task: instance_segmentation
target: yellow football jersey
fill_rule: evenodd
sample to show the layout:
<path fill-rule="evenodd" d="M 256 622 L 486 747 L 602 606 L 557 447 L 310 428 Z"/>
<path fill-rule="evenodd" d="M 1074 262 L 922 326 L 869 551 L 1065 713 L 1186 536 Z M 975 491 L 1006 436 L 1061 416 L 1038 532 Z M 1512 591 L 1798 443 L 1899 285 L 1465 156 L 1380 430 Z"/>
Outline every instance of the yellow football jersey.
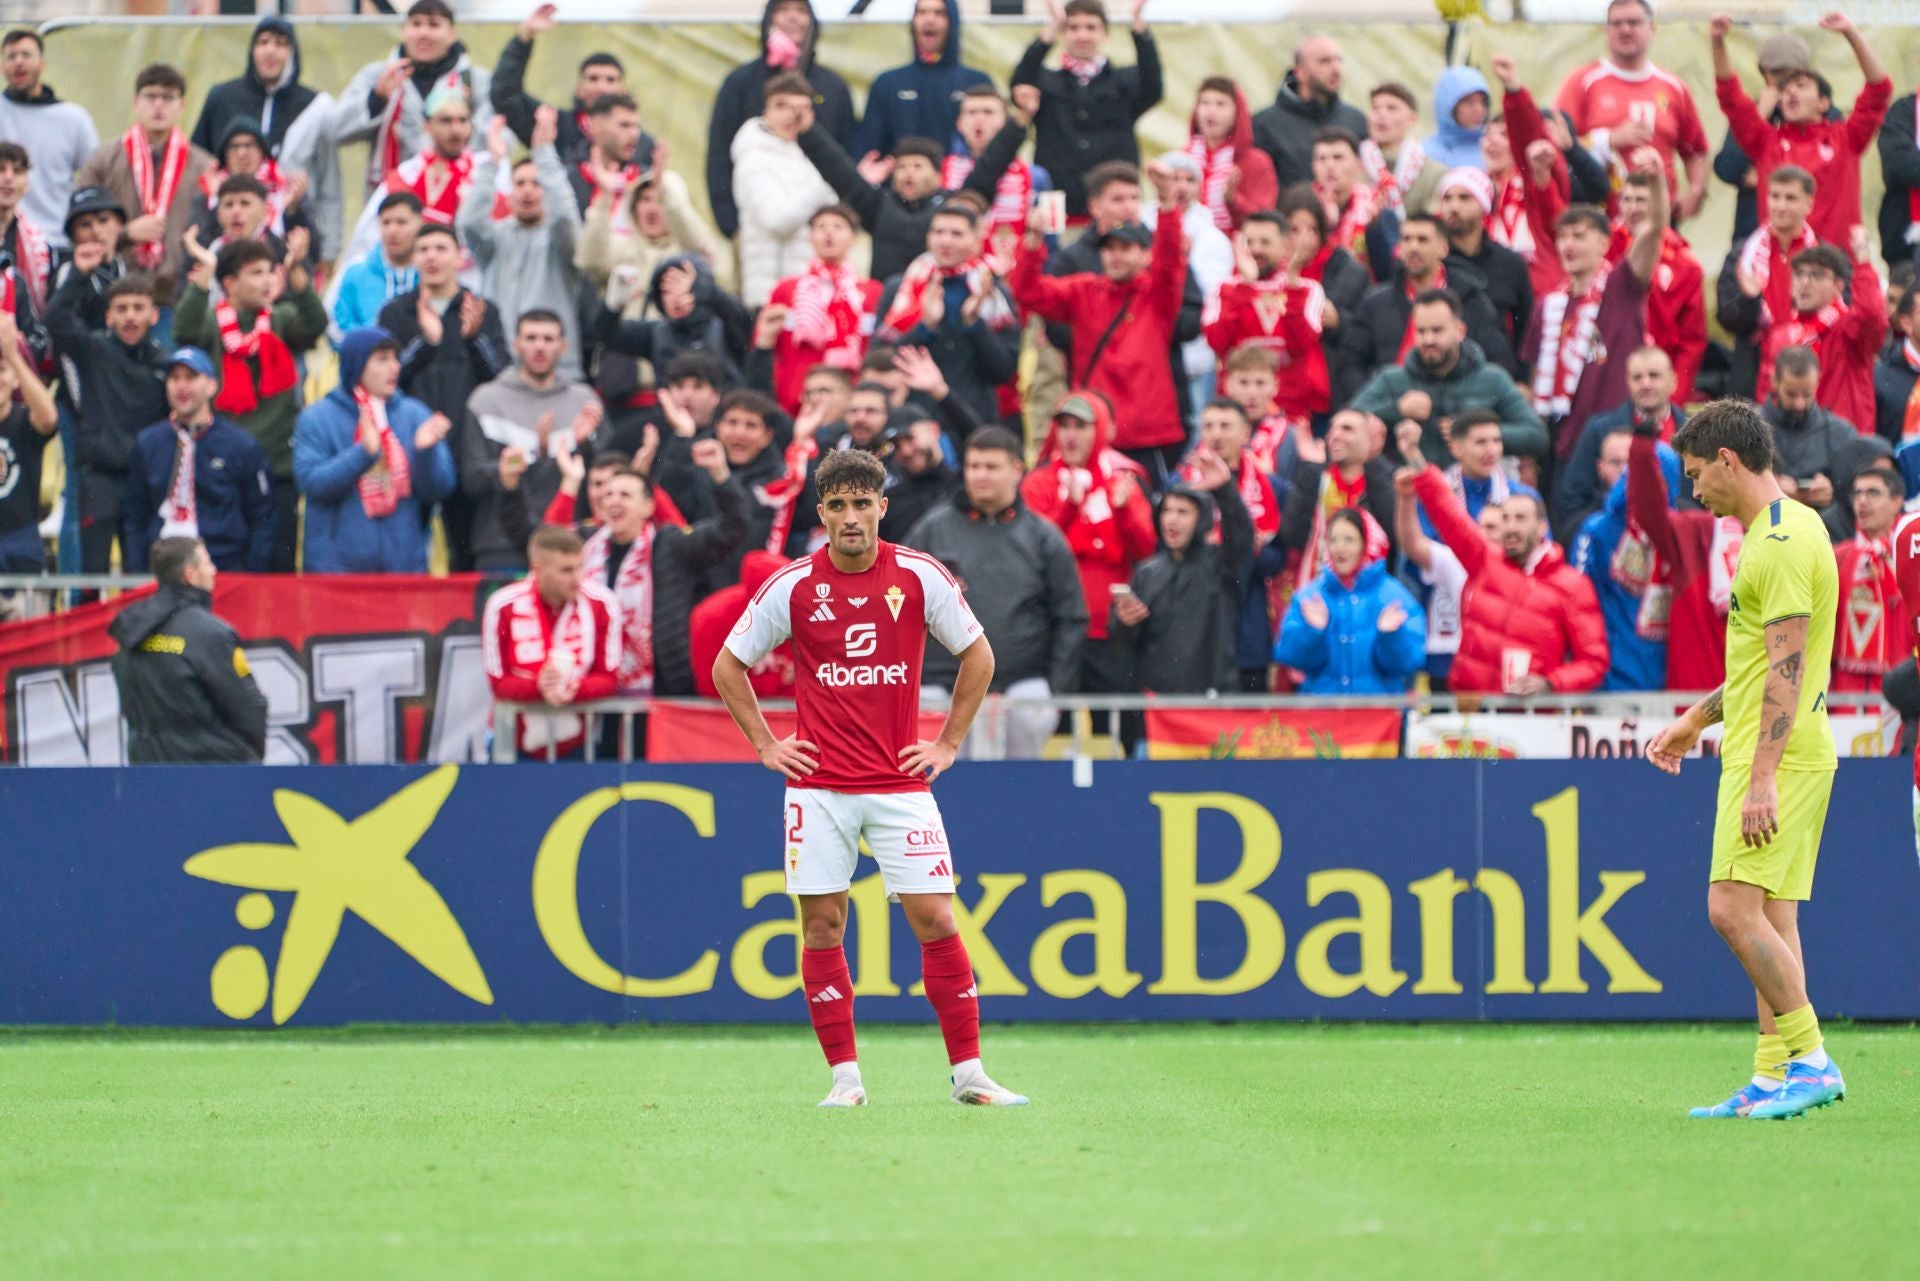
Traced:
<path fill-rule="evenodd" d="M 1804 504 L 1781 498 L 1763 510 L 1748 529 L 1741 545 L 1727 626 L 1723 761 L 1744 768 L 1751 764 L 1760 735 L 1765 685 L 1770 663 L 1765 637 L 1766 624 L 1801 615 L 1808 619 L 1798 712 L 1779 766 L 1782 771 L 1834 770 L 1838 763 L 1825 705 L 1837 612 L 1838 572 L 1832 542 L 1820 517 Z"/>

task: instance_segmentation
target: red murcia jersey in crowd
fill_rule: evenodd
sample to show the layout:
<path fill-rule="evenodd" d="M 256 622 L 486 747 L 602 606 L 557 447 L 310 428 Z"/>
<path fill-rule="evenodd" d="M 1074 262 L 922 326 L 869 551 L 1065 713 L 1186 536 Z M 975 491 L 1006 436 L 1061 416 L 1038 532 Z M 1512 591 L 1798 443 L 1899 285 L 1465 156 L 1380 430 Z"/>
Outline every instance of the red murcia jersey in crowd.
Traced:
<path fill-rule="evenodd" d="M 875 563 L 863 573 L 837 571 L 826 547 L 775 572 L 752 599 L 725 644 L 749 668 L 789 636 L 794 664 L 799 738 L 819 747 L 817 772 L 789 786 L 847 793 L 896 793 L 928 790 L 924 778 L 901 772 L 899 751 L 916 742 L 922 658 L 929 633 L 956 655 L 984 634 L 956 583 L 939 562 L 919 552 L 880 541 Z"/>
<path fill-rule="evenodd" d="M 1920 603 L 1920 513 L 1904 517 L 1896 528 L 1893 537 L 1893 565 L 1896 584 L 1903 601 Z M 1908 610 L 1908 632 L 1900 641 L 1908 651 L 1920 657 L 1920 604 Z M 1920 753 L 1915 759 L 1915 783 L 1920 787 Z"/>

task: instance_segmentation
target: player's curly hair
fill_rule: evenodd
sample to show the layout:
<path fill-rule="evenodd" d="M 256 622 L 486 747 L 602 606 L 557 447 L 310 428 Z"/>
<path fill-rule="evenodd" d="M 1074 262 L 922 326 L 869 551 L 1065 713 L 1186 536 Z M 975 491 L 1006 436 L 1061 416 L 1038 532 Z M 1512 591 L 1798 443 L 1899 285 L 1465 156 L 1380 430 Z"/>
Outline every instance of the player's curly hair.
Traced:
<path fill-rule="evenodd" d="M 1677 454 L 1704 460 L 1714 460 L 1722 448 L 1730 450 L 1746 469 L 1757 474 L 1773 469 L 1775 452 L 1772 430 L 1757 408 L 1747 401 L 1728 398 L 1715 401 L 1694 412 L 1674 434 L 1671 445 Z"/>
<path fill-rule="evenodd" d="M 835 492 L 883 494 L 887 477 L 885 466 L 875 455 L 859 449 L 846 449 L 829 454 L 817 467 L 815 478 L 816 489 L 822 500 Z"/>

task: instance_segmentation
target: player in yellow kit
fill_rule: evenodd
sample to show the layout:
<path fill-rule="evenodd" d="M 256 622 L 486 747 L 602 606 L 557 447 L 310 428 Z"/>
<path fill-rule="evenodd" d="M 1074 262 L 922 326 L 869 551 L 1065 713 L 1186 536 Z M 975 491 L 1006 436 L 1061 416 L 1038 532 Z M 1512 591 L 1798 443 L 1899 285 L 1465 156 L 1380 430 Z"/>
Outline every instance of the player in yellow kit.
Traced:
<path fill-rule="evenodd" d="M 1710 920 L 1740 961 L 1757 990 L 1760 1030 L 1752 1080 L 1724 1103 L 1691 1111 L 1693 1117 L 1795 1117 L 1844 1098 L 1844 1081 L 1823 1045 L 1817 1017 L 1807 995 L 1796 912 L 1809 896 L 1837 761 L 1825 704 L 1837 607 L 1838 577 L 1830 536 L 1812 509 L 1786 496 L 1772 470 L 1775 453 L 1771 430 L 1751 403 L 1723 399 L 1690 417 L 1671 441 L 1699 500 L 1717 516 L 1736 516 L 1746 528 L 1728 614 L 1726 683 L 1653 739 L 1647 754 L 1656 767 L 1674 775 L 1704 729 L 1725 720 L 1719 799 L 1708 901 Z"/>

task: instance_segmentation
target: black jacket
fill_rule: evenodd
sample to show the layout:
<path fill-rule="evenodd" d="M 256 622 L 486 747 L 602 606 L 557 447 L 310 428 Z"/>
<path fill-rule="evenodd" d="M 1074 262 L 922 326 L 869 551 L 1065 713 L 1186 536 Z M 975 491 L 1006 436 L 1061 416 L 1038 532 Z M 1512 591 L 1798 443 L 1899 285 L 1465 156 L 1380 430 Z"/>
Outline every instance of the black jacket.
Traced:
<path fill-rule="evenodd" d="M 817 123 L 798 137 L 799 146 L 822 178 L 859 217 L 872 239 L 871 278 L 886 280 L 905 271 L 912 261 L 926 251 L 927 232 L 935 212 L 944 204 L 949 193 L 944 191 L 910 202 L 899 196 L 890 183 L 871 184 L 860 174 L 853 158 L 831 132 Z M 997 186 L 1024 143 L 1027 130 L 1011 120 L 988 145 L 961 188 L 981 195 L 991 208 Z"/>
<path fill-rule="evenodd" d="M 1534 305 L 1534 297 L 1530 273 L 1526 260 L 1510 248 L 1496 243 L 1490 235 L 1482 235 L 1479 252 L 1471 255 L 1464 254 L 1456 247 L 1450 248 L 1449 261 L 1459 260 L 1470 264 L 1480 273 L 1487 298 L 1509 341 L 1509 346 L 1516 356 L 1524 340 Z"/>
<path fill-rule="evenodd" d="M 1903 351 L 1903 343 L 1896 334 L 1883 351 L 1873 370 L 1873 380 L 1876 404 L 1876 433 L 1897 448 L 1904 428 L 1905 412 L 1920 377 L 1906 361 Z"/>
<path fill-rule="evenodd" d="M 658 377 L 678 355 L 697 353 L 709 354 L 722 365 L 727 388 L 740 385 L 752 340 L 752 318 L 739 300 L 719 287 L 705 261 L 689 255 L 674 255 L 658 263 L 650 280 L 647 307 L 638 319 L 626 319 L 601 303 L 594 312 L 590 329 L 595 343 L 607 352 L 651 361 Z M 694 308 L 683 317 L 670 320 L 661 305 L 661 286 L 667 269 L 690 263 L 695 267 Z M 600 387 L 604 396 L 610 394 L 610 388 Z"/>
<path fill-rule="evenodd" d="M 1283 546 L 1298 550 L 1305 549 L 1312 533 L 1316 508 L 1320 500 L 1320 482 L 1328 464 L 1298 460 L 1295 466 L 1282 516 L 1278 539 Z M 1365 490 L 1362 506 L 1381 527 L 1392 545 L 1397 545 L 1395 524 L 1396 500 L 1393 484 L 1393 463 L 1384 455 L 1368 460 L 1363 466 Z"/>
<path fill-rule="evenodd" d="M 951 397 L 960 400 L 982 423 L 999 420 L 999 387 L 1017 376 L 1023 330 L 1018 320 L 1019 310 L 1005 284 L 995 285 L 1008 317 L 998 329 L 977 318 L 970 326 L 962 321 L 961 306 L 967 300 L 965 279 L 957 277 L 945 291 L 947 307 L 939 329 L 929 331 L 922 323 L 901 336 L 882 331 L 877 335 L 881 341 L 923 346 L 934 359 L 949 387 Z M 888 279 L 876 312 L 885 318 L 903 281 L 901 275 Z M 937 281 L 928 288 L 940 287 Z"/>
<path fill-rule="evenodd" d="M 1334 381 L 1334 404 L 1345 404 L 1381 365 L 1398 363 L 1400 347 L 1412 314 L 1412 302 L 1407 293 L 1404 270 L 1396 262 L 1389 277 L 1365 294 L 1355 312 L 1344 315 L 1342 323 L 1342 360 Z M 1445 261 L 1446 287 L 1461 298 L 1468 337 L 1479 344 L 1489 360 L 1518 378 L 1521 370 L 1507 332 L 1488 297 L 1485 277 L 1468 260 L 1451 254 Z"/>
<path fill-rule="evenodd" d="M 1256 113 L 1252 119 L 1253 141 L 1272 159 L 1280 188 L 1312 181 L 1311 158 L 1313 138 L 1323 127 L 1336 126 L 1349 130 L 1362 141 L 1369 137 L 1367 115 L 1336 98 L 1326 105 L 1300 97 L 1296 73 L 1290 70 L 1285 76 L 1272 105 Z"/>
<path fill-rule="evenodd" d="M 1085 174 L 1100 164 L 1115 160 L 1138 164 L 1140 156 L 1135 131 L 1137 120 L 1162 99 L 1164 87 L 1157 45 L 1149 31 L 1132 31 L 1137 63 L 1131 67 L 1106 66 L 1086 86 L 1065 69 L 1046 70 L 1043 64 L 1052 46 L 1037 40 L 1029 45 L 1010 77 L 1011 86 L 1029 85 L 1041 89 L 1041 104 L 1035 118 L 1035 163 L 1045 168 L 1058 189 L 1065 193 L 1068 212 L 1076 217 L 1086 214 Z"/>
<path fill-rule="evenodd" d="M 1878 134 L 1878 147 L 1885 188 L 1878 221 L 1882 256 L 1890 267 L 1913 257 L 1915 246 L 1906 239 L 1915 223 L 1910 210 L 1909 198 L 1913 190 L 1920 187 L 1920 149 L 1916 143 L 1916 94 L 1909 93 L 1891 104 Z"/>
<path fill-rule="evenodd" d="M 108 628 L 119 648 L 111 664 L 119 691 L 120 707 L 129 727 L 128 760 L 136 764 L 259 763 L 265 750 L 267 702 L 251 675 L 234 629 L 211 613 L 211 594 L 186 584 L 162 584 L 156 593 L 125 608 Z"/>
<path fill-rule="evenodd" d="M 1182 486 L 1170 491 L 1202 506 L 1198 530 L 1209 530 L 1218 511 L 1221 541 L 1212 544 L 1199 536 L 1179 557 L 1164 548 L 1135 567 L 1131 580 L 1132 590 L 1151 611 L 1141 623 L 1130 626 L 1112 618 L 1109 634 L 1115 644 L 1133 654 L 1135 683 L 1139 689 L 1159 693 L 1195 694 L 1213 690 L 1235 693 L 1238 689 L 1237 623 L 1253 553 L 1252 521 L 1232 481 L 1209 493 Z"/>
<path fill-rule="evenodd" d="M 741 485 L 733 480 L 716 486 L 703 471 L 697 481 L 707 492 L 713 515 L 690 526 L 658 525 L 653 546 L 653 627 L 656 694 L 671 696 L 696 694 L 690 651 L 690 612 L 704 595 L 705 576 L 714 568 L 744 555 L 748 538 L 747 499 Z"/>
<path fill-rule="evenodd" d="M 515 34 L 503 48 L 493 72 L 488 96 L 493 110 L 506 121 L 509 129 L 523 144 L 529 147 L 535 113 L 544 103 L 525 91 L 525 75 L 534 45 Z M 577 121 L 591 105 L 575 97 L 570 108 L 557 111 L 556 151 L 578 196 L 584 188 L 589 194 L 579 202 L 583 212 L 591 196 L 577 169 L 589 157 L 592 145 Z M 633 161 L 642 171 L 650 167 L 655 143 L 651 135 L 643 131 L 636 148 Z"/>
<path fill-rule="evenodd" d="M 130 469 L 137 435 L 147 425 L 167 417 L 164 354 L 152 338 L 130 349 L 110 331 L 88 321 L 87 312 L 99 304 L 94 278 L 70 270 L 49 300 L 46 323 L 53 336 L 67 398 L 78 409 L 77 460 L 85 471 L 112 476 L 115 503 Z"/>
<path fill-rule="evenodd" d="M 998 692 L 1023 679 L 1045 678 L 1054 694 L 1074 692 L 1088 623 L 1087 606 L 1074 556 L 1060 529 L 1019 501 L 990 519 L 981 515 L 960 488 L 949 503 L 933 508 L 908 535 L 905 543 L 953 567 L 994 651 L 996 666 L 990 688 Z M 950 686 L 958 670 L 958 660 L 930 638 L 923 672 L 925 683 Z"/>
<path fill-rule="evenodd" d="M 220 146 L 225 130 L 235 118 L 265 129 L 268 150 L 277 156 L 290 124 L 312 104 L 318 93 L 300 82 L 301 69 L 300 48 L 294 24 L 279 16 L 262 17 L 246 44 L 246 64 L 241 77 L 215 85 L 209 92 L 189 142 L 217 158 L 222 155 Z M 263 30 L 279 34 L 290 42 L 290 61 L 280 83 L 270 87 L 260 80 L 252 64 L 252 46 Z"/>
<path fill-rule="evenodd" d="M 1764 308 L 1764 298 L 1747 296 L 1739 284 L 1738 265 L 1745 242 L 1736 240 L 1721 267 L 1716 286 L 1716 320 L 1733 339 L 1725 395 L 1751 399 L 1756 388 L 1761 353 L 1758 341 L 1765 339 L 1760 323 Z"/>
<path fill-rule="evenodd" d="M 1816 403 L 1799 419 L 1790 419 L 1772 396 L 1759 410 L 1773 432 L 1776 452 L 1776 473 L 1800 481 L 1824 474 L 1830 479 L 1835 497 L 1833 503 L 1820 512 L 1830 530 L 1844 537 L 1852 534 L 1850 491 L 1854 478 L 1870 461 L 1892 454 L 1887 442 L 1874 435 L 1862 435 L 1854 426 Z"/>
<path fill-rule="evenodd" d="M 763 113 L 765 84 L 776 73 L 766 62 L 765 53 L 772 12 L 781 0 L 767 0 L 760 27 L 761 56 L 735 67 L 720 85 L 711 111 L 707 149 L 706 178 L 710 207 L 719 232 L 730 239 L 739 232 L 739 218 L 733 192 L 732 142 L 742 126 Z M 856 123 L 851 93 L 840 75 L 814 61 L 823 31 L 815 13 L 812 38 L 804 51 L 799 69 L 814 89 L 815 123 L 844 146 L 851 143 Z"/>
<path fill-rule="evenodd" d="M 902 542 L 928 513 L 944 503 L 949 503 L 960 488 L 960 478 L 954 469 L 941 462 L 918 474 L 908 473 L 900 466 L 897 455 L 889 461 L 885 493 L 888 507 L 880 525 L 880 538 L 890 542 Z"/>
<path fill-rule="evenodd" d="M 460 433 L 467 401 L 477 387 L 495 378 L 512 363 L 498 308 L 485 299 L 485 319 L 471 340 L 461 337 L 460 308 L 468 291 L 463 288 L 444 312 L 441 343 L 427 344 L 417 322 L 418 288 L 395 297 L 382 307 L 377 321 L 398 343 L 401 368 L 399 389 L 446 417 L 454 424 L 456 438 Z M 458 440 L 450 442 L 459 457 Z"/>

